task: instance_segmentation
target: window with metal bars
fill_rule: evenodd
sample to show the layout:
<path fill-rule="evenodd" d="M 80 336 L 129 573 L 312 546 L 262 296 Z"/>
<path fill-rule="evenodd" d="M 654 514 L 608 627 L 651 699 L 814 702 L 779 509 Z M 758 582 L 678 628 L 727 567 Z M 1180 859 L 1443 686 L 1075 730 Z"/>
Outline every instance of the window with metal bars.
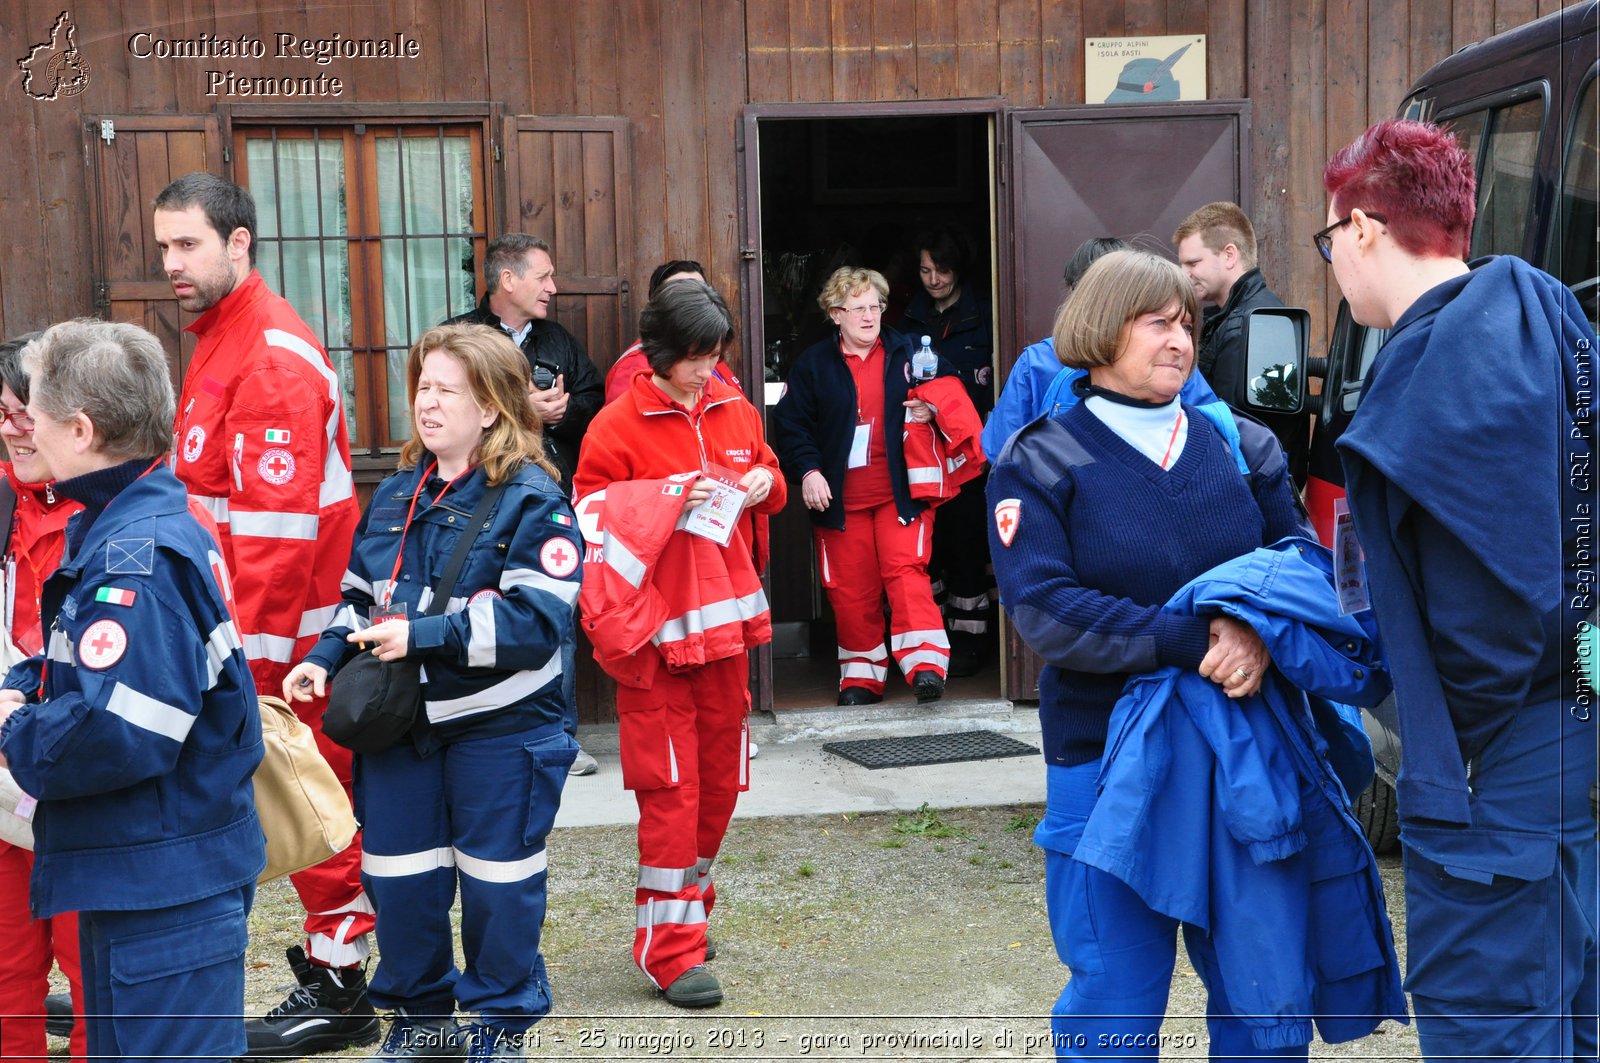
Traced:
<path fill-rule="evenodd" d="M 341 379 L 352 451 L 372 456 L 399 447 L 412 433 L 404 373 L 408 348 L 426 329 L 476 304 L 477 268 L 486 244 L 485 172 L 481 124 L 364 123 L 235 127 L 235 178 L 252 192 L 257 204 L 256 264 L 270 288 L 281 293 L 321 338 Z"/>

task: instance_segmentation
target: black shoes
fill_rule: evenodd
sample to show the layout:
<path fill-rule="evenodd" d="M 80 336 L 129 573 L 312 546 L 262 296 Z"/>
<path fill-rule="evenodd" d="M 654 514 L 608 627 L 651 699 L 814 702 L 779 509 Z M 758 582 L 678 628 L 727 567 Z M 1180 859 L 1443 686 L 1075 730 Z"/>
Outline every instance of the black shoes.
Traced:
<path fill-rule="evenodd" d="M 364 969 L 357 968 L 334 969 L 311 963 L 300 946 L 288 948 L 287 957 L 299 984 L 287 998 L 260 1018 L 246 1022 L 247 1058 L 292 1058 L 376 1042 L 379 1032 L 378 1019 L 369 1001 Z"/>
<path fill-rule="evenodd" d="M 862 706 L 880 703 L 883 695 L 871 691 L 863 687 L 854 686 L 841 689 L 837 699 L 837 706 Z"/>
<path fill-rule="evenodd" d="M 923 670 L 917 674 L 912 684 L 912 689 L 917 702 L 921 705 L 942 699 L 945 688 L 945 679 L 932 671 Z"/>
<path fill-rule="evenodd" d="M 708 932 L 706 935 L 705 953 L 704 958 L 707 963 L 715 959 L 717 955 L 717 947 L 714 940 Z"/>
<path fill-rule="evenodd" d="M 368 1063 L 393 1063 L 404 1060 L 431 1060 L 464 1058 L 469 1050 L 469 1031 L 459 1026 L 452 1016 L 434 1017 L 413 1016 L 398 1007 L 391 1016 L 389 1031 L 377 1054 L 369 1058 Z M 491 1052 L 476 1057 L 480 1059 L 497 1059 Z M 493 1043 L 480 1040 L 476 1047 L 487 1048 Z M 517 1056 L 502 1056 L 498 1058 L 521 1058 Z"/>
<path fill-rule="evenodd" d="M 74 1024 L 71 998 L 69 994 L 49 994 L 45 1000 L 45 1028 L 48 1035 L 60 1037 L 70 1037 Z"/>
<path fill-rule="evenodd" d="M 666 1000 L 676 1006 L 686 1008 L 710 1007 L 721 1003 L 724 998 L 722 989 L 718 980 L 704 965 L 698 965 L 681 974 L 665 991 Z"/>

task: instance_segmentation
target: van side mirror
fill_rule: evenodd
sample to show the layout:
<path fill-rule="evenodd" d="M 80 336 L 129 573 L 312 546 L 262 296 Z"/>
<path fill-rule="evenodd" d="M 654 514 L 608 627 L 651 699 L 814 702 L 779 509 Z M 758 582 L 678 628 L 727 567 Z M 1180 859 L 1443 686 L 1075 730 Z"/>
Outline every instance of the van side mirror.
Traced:
<path fill-rule="evenodd" d="M 1246 384 L 1245 402 L 1250 409 L 1270 413 L 1300 413 L 1305 404 L 1310 317 L 1309 311 L 1299 308 L 1275 307 L 1253 309 L 1247 322 Z"/>

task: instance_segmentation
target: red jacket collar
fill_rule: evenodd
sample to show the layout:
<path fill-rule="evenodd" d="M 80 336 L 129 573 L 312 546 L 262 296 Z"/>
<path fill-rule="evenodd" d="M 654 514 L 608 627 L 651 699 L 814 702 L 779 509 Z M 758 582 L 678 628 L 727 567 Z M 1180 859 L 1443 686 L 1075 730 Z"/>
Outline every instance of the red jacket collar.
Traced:
<path fill-rule="evenodd" d="M 202 337 L 208 332 L 224 328 L 251 306 L 267 295 L 269 290 L 259 272 L 253 268 L 248 276 L 227 295 L 184 329 Z"/>
<path fill-rule="evenodd" d="M 670 398 L 664 391 L 653 383 L 653 373 L 641 373 L 633 379 L 632 392 L 641 413 L 658 413 L 674 411 L 693 416 L 713 406 L 734 398 L 742 398 L 742 393 L 714 376 L 709 380 L 703 393 L 701 402 L 692 410 L 683 406 Z"/>
<path fill-rule="evenodd" d="M 54 481 L 32 483 L 21 481 L 15 473 L 12 463 L 8 461 L 0 461 L 0 475 L 8 482 L 20 497 L 26 497 L 42 509 L 48 511 L 64 505 L 70 506 L 77 504 L 62 495 L 51 490 Z"/>

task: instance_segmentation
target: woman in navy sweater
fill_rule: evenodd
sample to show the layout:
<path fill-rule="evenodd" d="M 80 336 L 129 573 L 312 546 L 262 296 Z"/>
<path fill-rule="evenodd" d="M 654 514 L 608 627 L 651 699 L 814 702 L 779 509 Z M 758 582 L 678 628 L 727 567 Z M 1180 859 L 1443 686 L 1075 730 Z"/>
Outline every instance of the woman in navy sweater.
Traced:
<path fill-rule="evenodd" d="M 1096 787 L 1111 711 L 1128 676 L 1165 666 L 1195 667 L 1236 699 L 1255 693 L 1270 659 L 1254 631 L 1231 618 L 1182 616 L 1164 611 L 1163 604 L 1188 581 L 1216 565 L 1302 529 L 1284 460 L 1272 434 L 1257 424 L 1240 418 L 1241 444 L 1252 474 L 1242 477 L 1226 442 L 1210 422 L 1178 398 L 1194 364 L 1193 329 L 1198 310 L 1193 288 L 1175 265 L 1151 253 L 1121 250 L 1096 261 L 1057 315 L 1053 341 L 1064 364 L 1087 370 L 1077 406 L 1023 428 L 1002 452 L 988 483 L 994 568 L 1004 604 L 1026 643 L 1047 661 L 1040 679 L 1040 712 L 1048 774 L 1047 813 L 1034 838 L 1046 852 L 1047 902 L 1057 949 L 1072 975 L 1054 1010 L 1052 1026 L 1060 1059 L 1150 1054 L 1165 1008 L 1175 957 L 1177 923 L 1151 910 L 1122 882 L 1071 858 L 1096 799 Z M 1259 1054 L 1210 973 L 1209 944 L 1201 934 L 1186 934 L 1189 955 L 1209 988 L 1212 1056 L 1248 1057 Z"/>

